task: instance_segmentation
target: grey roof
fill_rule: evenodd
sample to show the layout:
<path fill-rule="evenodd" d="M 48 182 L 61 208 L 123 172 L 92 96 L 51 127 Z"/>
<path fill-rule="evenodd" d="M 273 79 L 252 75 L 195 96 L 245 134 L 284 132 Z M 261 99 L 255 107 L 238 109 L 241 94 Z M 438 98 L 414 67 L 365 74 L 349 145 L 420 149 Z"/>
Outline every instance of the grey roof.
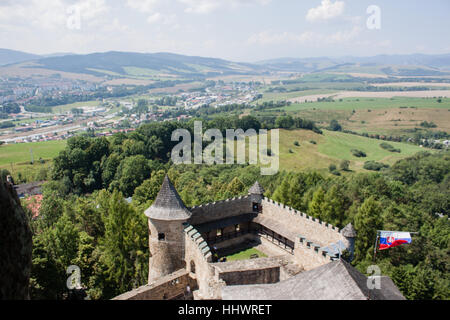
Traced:
<path fill-rule="evenodd" d="M 350 222 L 349 224 L 347 224 L 341 232 L 344 237 L 351 238 L 355 238 L 357 234 L 356 235 L 356 231 Z"/>
<path fill-rule="evenodd" d="M 377 290 L 369 290 L 367 286 L 367 277 L 343 260 L 337 260 L 316 268 L 299 274 L 284 281 L 273 284 L 257 285 L 249 285 L 227 286 L 222 289 L 222 299 L 227 300 L 329 300 L 403 300 L 405 299 L 393 283 L 388 277 L 381 277 L 381 289 Z"/>
<path fill-rule="evenodd" d="M 263 187 L 260 185 L 258 181 L 256 181 L 254 185 L 249 189 L 249 193 L 252 194 L 254 194 L 263 195 L 265 191 Z"/>
<path fill-rule="evenodd" d="M 148 208 L 145 212 L 146 216 L 152 219 L 159 220 L 185 220 L 191 217 L 191 213 L 185 206 L 176 190 L 167 175 L 166 175 L 160 190 L 152 206 Z"/>

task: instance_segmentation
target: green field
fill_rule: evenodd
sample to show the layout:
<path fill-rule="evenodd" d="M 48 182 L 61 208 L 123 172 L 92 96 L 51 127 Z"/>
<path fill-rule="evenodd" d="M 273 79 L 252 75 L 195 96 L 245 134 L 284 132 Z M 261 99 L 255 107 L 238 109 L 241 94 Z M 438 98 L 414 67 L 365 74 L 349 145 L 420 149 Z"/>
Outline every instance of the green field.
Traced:
<path fill-rule="evenodd" d="M 31 156 L 30 149 L 32 149 L 35 163 L 41 158 L 45 160 L 52 159 L 58 155 L 60 151 L 64 149 L 66 145 L 66 141 L 62 140 L 57 141 L 38 142 L 32 143 L 25 143 L 5 145 L 0 146 L 0 167 L 8 167 L 11 163 L 16 164 L 20 164 L 29 163 L 31 160 Z"/>
<path fill-rule="evenodd" d="M 254 248 L 250 248 L 242 251 L 237 252 L 233 254 L 226 256 L 227 261 L 242 260 L 250 259 L 251 256 L 255 254 L 259 256 L 257 257 L 266 257 L 268 256 Z"/>
<path fill-rule="evenodd" d="M 319 145 L 317 149 L 319 153 L 323 154 L 332 158 L 343 160 L 350 160 L 354 170 L 362 169 L 362 167 L 366 161 L 373 161 L 382 162 L 390 165 L 403 158 L 414 155 L 416 153 L 424 150 L 425 149 L 411 144 L 387 141 L 389 144 L 402 151 L 399 153 L 390 152 L 380 147 L 381 140 L 368 138 L 355 135 L 329 131 L 324 130 L 325 142 Z M 351 151 L 353 149 L 357 149 L 363 151 L 367 154 L 367 157 L 361 158 L 354 157 Z"/>
<path fill-rule="evenodd" d="M 323 130 L 323 134 L 318 134 L 308 130 L 280 130 L 280 141 L 279 148 L 280 170 L 297 171 L 312 169 L 316 169 L 323 172 L 328 172 L 329 165 L 333 164 L 339 167 L 340 162 L 345 159 L 350 161 L 350 170 L 355 171 L 366 171 L 363 167 L 364 163 L 371 160 L 391 165 L 398 160 L 412 155 L 418 152 L 431 149 L 422 148 L 411 144 L 392 142 L 387 142 L 402 151 L 399 153 L 393 153 L 381 148 L 380 145 L 383 141 L 340 132 L 335 132 Z M 356 149 L 366 152 L 367 157 L 362 158 L 358 158 L 352 155 L 351 150 Z M 294 145 L 295 140 L 299 142 L 299 146 Z M 275 149 L 271 149 L 275 154 Z"/>
<path fill-rule="evenodd" d="M 307 90 L 287 92 L 266 92 L 263 94 L 263 98 L 259 99 L 254 103 L 261 103 L 271 101 L 280 101 L 294 98 L 304 96 L 320 94 L 332 94 L 338 91 L 334 90 L 326 89 L 313 89 L 311 90 Z"/>
<path fill-rule="evenodd" d="M 327 102 L 294 103 L 283 108 L 276 108 L 288 112 L 293 112 L 311 109 L 320 110 L 342 110 L 375 109 L 396 108 L 405 107 L 428 108 L 450 109 L 450 98 L 443 98 L 441 103 L 437 102 L 437 99 L 431 98 L 420 98 L 398 97 L 392 98 L 346 98 L 341 101 Z"/>

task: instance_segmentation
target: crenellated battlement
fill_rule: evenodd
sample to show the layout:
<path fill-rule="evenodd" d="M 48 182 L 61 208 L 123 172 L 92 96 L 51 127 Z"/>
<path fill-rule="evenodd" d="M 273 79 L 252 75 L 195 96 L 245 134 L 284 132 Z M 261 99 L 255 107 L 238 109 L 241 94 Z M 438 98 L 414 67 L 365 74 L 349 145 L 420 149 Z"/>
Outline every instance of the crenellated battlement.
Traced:
<path fill-rule="evenodd" d="M 262 217 L 266 217 L 283 224 L 286 226 L 286 230 L 290 230 L 293 233 L 299 233 L 303 234 L 308 238 L 313 240 L 322 246 L 325 246 L 330 243 L 335 243 L 340 240 L 344 240 L 342 236 L 339 232 L 339 228 L 321 220 L 308 215 L 307 214 L 266 197 L 262 201 Z"/>
<path fill-rule="evenodd" d="M 269 198 L 265 197 L 264 197 L 263 201 L 274 205 L 281 209 L 283 209 L 287 212 L 293 215 L 316 223 L 322 227 L 335 231 L 339 233 L 340 229 L 326 222 L 308 215 L 307 214 L 293 208 L 277 202 Z"/>
<path fill-rule="evenodd" d="M 301 235 L 299 235 L 296 239 L 296 244 L 297 248 L 302 247 L 303 249 L 310 250 L 311 254 L 313 252 L 322 258 L 323 258 L 328 261 L 331 261 L 334 256 L 330 255 L 325 249 L 318 244 L 315 243 L 311 240 L 306 239 L 306 238 Z"/>
<path fill-rule="evenodd" d="M 191 240 L 196 246 L 200 252 L 203 257 L 209 262 L 211 261 L 212 255 L 209 247 L 207 243 L 203 238 L 199 232 L 191 225 L 188 223 L 183 223 L 184 231 L 187 236 L 187 238 Z"/>
<path fill-rule="evenodd" d="M 195 211 L 196 209 L 203 208 L 213 207 L 214 206 L 225 203 L 229 203 L 237 200 L 248 199 L 250 198 L 250 195 L 245 195 L 247 196 L 242 196 L 225 199 L 203 204 L 198 205 L 198 206 L 189 207 L 187 208 L 191 211 Z"/>
<path fill-rule="evenodd" d="M 235 197 L 210 203 L 203 204 L 189 208 L 192 214 L 191 218 L 189 220 L 189 224 L 196 225 L 221 219 L 252 212 L 252 203 L 250 195 Z"/>

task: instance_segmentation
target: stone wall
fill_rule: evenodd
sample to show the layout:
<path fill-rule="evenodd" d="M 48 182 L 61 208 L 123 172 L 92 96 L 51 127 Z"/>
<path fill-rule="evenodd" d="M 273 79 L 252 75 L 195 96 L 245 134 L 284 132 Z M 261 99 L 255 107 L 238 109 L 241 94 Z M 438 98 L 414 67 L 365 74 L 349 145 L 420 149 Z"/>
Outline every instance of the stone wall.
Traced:
<path fill-rule="evenodd" d="M 149 265 L 149 284 L 163 276 L 170 274 L 177 270 L 184 268 L 184 238 L 182 221 L 163 221 L 152 219 L 148 219 L 149 231 L 149 248 L 150 252 Z M 158 236 L 160 234 L 164 234 L 164 240 L 160 240 Z"/>
<path fill-rule="evenodd" d="M 252 202 L 251 198 L 248 194 L 247 196 L 243 196 L 234 198 L 201 205 L 190 208 L 188 209 L 192 212 L 192 216 L 189 220 L 189 224 L 196 225 L 217 220 L 230 217 L 252 212 Z"/>
<path fill-rule="evenodd" d="M 215 270 L 215 279 L 224 281 L 228 285 L 264 284 L 275 283 L 280 281 L 280 264 L 277 259 L 267 258 L 257 258 L 259 259 L 237 260 L 239 261 L 221 262 L 212 264 Z"/>
<path fill-rule="evenodd" d="M 187 286 L 190 286 L 191 291 L 197 289 L 197 282 L 189 276 L 189 271 L 182 269 L 165 276 L 152 283 L 127 292 L 112 299 L 113 300 L 168 300 L 182 296 L 186 293 Z"/>
<path fill-rule="evenodd" d="M 262 210 L 261 217 L 267 217 L 272 219 L 278 223 L 282 224 L 288 229 L 295 232 L 298 236 L 302 236 L 313 241 L 321 246 L 325 246 L 331 243 L 335 243 L 340 240 L 345 242 L 345 239 L 339 232 L 338 228 L 307 215 L 301 212 L 267 198 L 262 199 Z"/>
<path fill-rule="evenodd" d="M 29 299 L 29 280 L 32 264 L 32 234 L 28 223 L 28 219 L 22 207 L 16 192 L 11 184 L 3 180 L 0 175 L 0 279 L 0 300 L 17 300 Z"/>
<path fill-rule="evenodd" d="M 207 243 L 196 229 L 191 225 L 185 222 L 184 226 L 185 246 L 185 257 L 186 267 L 191 277 L 196 279 L 200 291 L 196 293 L 205 299 L 212 298 L 216 295 L 212 290 L 213 287 L 210 282 L 214 276 L 214 271 L 210 264 L 212 261 L 212 255 Z"/>
<path fill-rule="evenodd" d="M 257 237 L 252 233 L 247 233 L 238 237 L 214 243 L 212 246 L 214 246 L 219 250 L 231 247 L 234 247 L 245 244 L 249 241 L 253 241 L 257 240 Z"/>
<path fill-rule="evenodd" d="M 320 247 L 316 245 L 311 241 L 304 238 L 299 237 L 295 243 L 294 254 L 294 258 L 300 266 L 302 266 L 305 270 L 309 270 L 331 262 L 331 258 L 326 252 L 322 251 Z"/>

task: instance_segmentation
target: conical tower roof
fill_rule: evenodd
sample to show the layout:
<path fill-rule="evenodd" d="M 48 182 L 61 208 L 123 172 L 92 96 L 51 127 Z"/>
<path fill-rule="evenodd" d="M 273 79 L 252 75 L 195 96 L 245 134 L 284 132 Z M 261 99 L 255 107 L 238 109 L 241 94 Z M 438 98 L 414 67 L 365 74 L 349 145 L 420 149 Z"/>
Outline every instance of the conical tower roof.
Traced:
<path fill-rule="evenodd" d="M 347 224 L 341 232 L 344 237 L 351 238 L 355 238 L 357 234 L 356 235 L 356 231 L 350 222 L 349 224 Z"/>
<path fill-rule="evenodd" d="M 191 217 L 191 213 L 185 206 L 178 193 L 171 182 L 167 175 L 166 175 L 160 190 L 153 204 L 145 211 L 145 215 L 151 219 L 162 220 L 185 220 Z"/>
<path fill-rule="evenodd" d="M 263 195 L 265 191 L 263 187 L 260 185 L 258 181 L 256 181 L 254 185 L 249 189 L 249 193 L 252 194 L 254 194 Z"/>

